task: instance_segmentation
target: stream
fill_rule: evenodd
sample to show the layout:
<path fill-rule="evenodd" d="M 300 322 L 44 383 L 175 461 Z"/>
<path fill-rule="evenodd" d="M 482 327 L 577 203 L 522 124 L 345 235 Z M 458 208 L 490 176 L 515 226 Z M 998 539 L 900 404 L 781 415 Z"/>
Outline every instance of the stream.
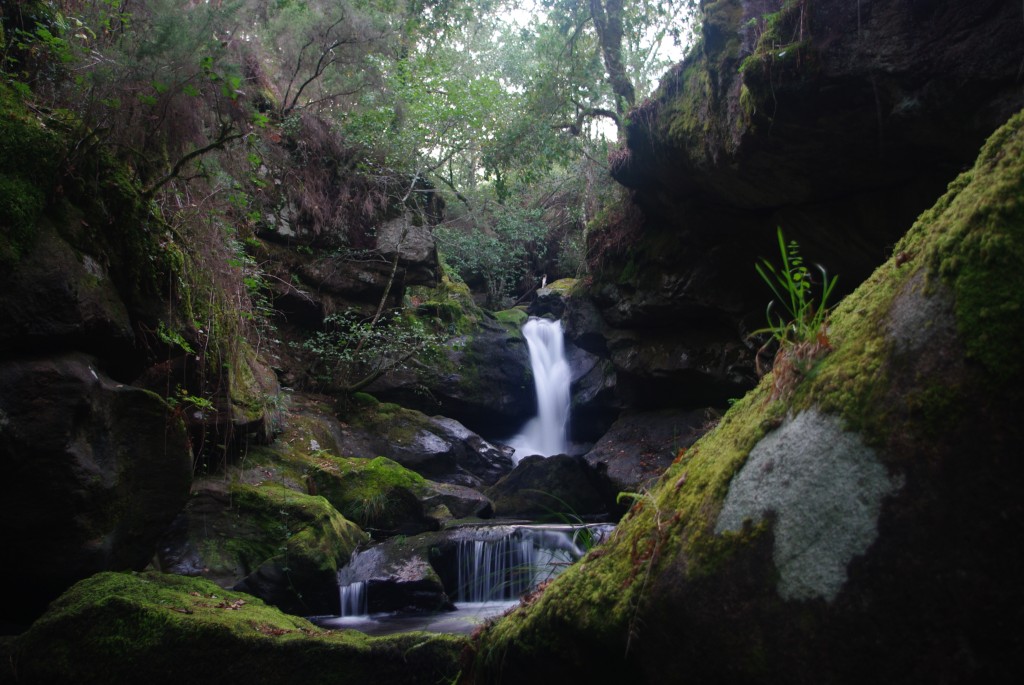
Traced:
<path fill-rule="evenodd" d="M 380 560 L 389 553 L 383 551 L 390 541 L 353 555 L 348 565 L 339 571 L 339 596 L 340 616 L 314 618 L 323 628 L 354 629 L 374 635 L 420 630 L 451 633 L 471 633 L 479 624 L 516 606 L 523 595 L 555 577 L 613 531 L 613 524 L 567 524 L 522 524 L 468 525 L 447 530 L 427 546 L 427 559 L 442 582 L 451 604 L 448 611 L 375 611 L 375 585 L 381 593 L 388 593 Z M 518 434 L 505 442 L 515 448 L 515 462 L 529 455 L 551 456 L 569 452 L 568 429 L 571 375 L 564 349 L 564 335 L 561 322 L 531 317 L 522 328 L 528 345 L 537 398 L 538 414 L 524 425 Z"/>

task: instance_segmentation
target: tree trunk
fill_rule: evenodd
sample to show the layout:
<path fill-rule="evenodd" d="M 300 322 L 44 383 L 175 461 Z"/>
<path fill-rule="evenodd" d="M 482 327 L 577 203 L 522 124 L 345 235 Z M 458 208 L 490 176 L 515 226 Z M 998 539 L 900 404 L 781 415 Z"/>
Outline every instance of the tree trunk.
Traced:
<path fill-rule="evenodd" d="M 635 105 L 635 89 L 626 71 L 622 54 L 623 28 L 623 0 L 590 0 L 590 9 L 601 48 L 604 64 L 609 76 L 609 82 L 616 96 L 616 110 L 620 117 L 630 108 Z"/>

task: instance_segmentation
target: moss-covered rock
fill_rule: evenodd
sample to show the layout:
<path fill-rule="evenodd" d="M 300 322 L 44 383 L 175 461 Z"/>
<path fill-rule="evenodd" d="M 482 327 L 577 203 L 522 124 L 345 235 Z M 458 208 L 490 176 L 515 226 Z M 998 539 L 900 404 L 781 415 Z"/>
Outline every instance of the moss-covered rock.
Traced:
<path fill-rule="evenodd" d="M 189 503 L 161 547 L 161 562 L 163 570 L 186 575 L 199 575 L 225 587 L 248 592 L 290 613 L 305 615 L 338 614 L 337 570 L 347 563 L 354 549 L 367 538 L 356 525 L 343 517 L 323 498 L 295 491 L 272 481 L 257 485 L 206 480 L 195 483 Z"/>
<path fill-rule="evenodd" d="M 1024 517 L 1019 490 L 1024 468 L 1017 454 L 1024 435 L 1021 358 L 1024 255 L 1024 116 L 1021 112 L 990 139 L 974 168 L 955 181 L 936 207 L 922 215 L 885 264 L 834 312 L 828 331 L 831 352 L 812 367 L 794 370 L 781 397 L 771 375 L 732 408 L 714 429 L 679 457 L 649 494 L 639 498 L 610 541 L 550 585 L 539 598 L 492 625 L 477 641 L 475 656 L 463 682 L 519 682 L 571 679 L 696 682 L 1010 682 L 1021 667 L 1018 647 L 1024 636 L 1014 609 L 1024 603 L 1016 566 Z"/>
<path fill-rule="evenodd" d="M 0 683 L 37 683 L 72 682 L 87 684 L 116 682 L 175 683 L 257 682 L 262 683 L 426 683 L 449 682 L 457 673 L 457 656 L 465 640 L 452 636 L 415 634 L 372 639 L 354 631 L 327 632 L 298 617 L 287 616 L 249 595 L 227 591 L 205 580 L 149 573 L 141 574 L 104 573 L 82 581 L 53 604 L 49 612 L 25 634 L 4 644 Z"/>

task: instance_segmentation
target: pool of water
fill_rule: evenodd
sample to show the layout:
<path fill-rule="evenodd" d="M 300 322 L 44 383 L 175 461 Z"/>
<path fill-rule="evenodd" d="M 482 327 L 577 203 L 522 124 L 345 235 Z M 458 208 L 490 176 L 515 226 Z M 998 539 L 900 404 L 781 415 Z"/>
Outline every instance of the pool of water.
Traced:
<path fill-rule="evenodd" d="M 457 603 L 455 611 L 426 614 L 373 614 L 365 616 L 337 617 L 314 617 L 309 619 L 321 627 L 329 629 L 355 629 L 370 635 L 385 635 L 404 632 L 419 631 L 458 634 L 470 634 L 476 628 L 490 618 L 501 615 L 518 604 L 517 600 L 511 601 L 477 602 Z"/>

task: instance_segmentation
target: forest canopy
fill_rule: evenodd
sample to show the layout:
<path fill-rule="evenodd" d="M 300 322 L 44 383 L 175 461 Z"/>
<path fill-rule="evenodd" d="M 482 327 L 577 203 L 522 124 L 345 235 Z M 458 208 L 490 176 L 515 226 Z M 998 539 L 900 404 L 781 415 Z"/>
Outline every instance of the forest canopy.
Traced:
<path fill-rule="evenodd" d="M 342 242 L 357 246 L 373 215 L 407 194 L 408 177 L 423 182 L 415 191 L 442 194 L 448 207 L 449 233 L 440 233 L 442 251 L 454 252 L 468 241 L 498 246 L 508 225 L 522 226 L 522 212 L 532 212 L 548 234 L 550 264 L 534 249 L 531 270 L 568 272 L 582 264 L 583 231 L 614 191 L 606 173 L 608 152 L 627 123 L 630 108 L 651 92 L 672 57 L 677 57 L 695 15 L 695 1 L 551 0 L 170 0 L 3 0 L 0 4 L 0 67 L 5 80 L 38 108 L 61 113 L 73 132 L 72 158 L 106 145 L 128 164 L 146 199 L 154 199 L 170 214 L 194 205 L 196 193 L 220 197 L 235 223 L 266 223 L 266 171 L 275 165 L 265 141 L 287 140 L 301 163 L 292 175 L 308 195 L 298 202 L 308 233 L 342 235 Z M 330 192 L 301 168 L 319 164 L 337 167 L 333 175 L 361 177 L 347 192 Z M 498 254 L 521 254 L 505 241 Z M 526 267 L 505 263 L 506 273 Z"/>

